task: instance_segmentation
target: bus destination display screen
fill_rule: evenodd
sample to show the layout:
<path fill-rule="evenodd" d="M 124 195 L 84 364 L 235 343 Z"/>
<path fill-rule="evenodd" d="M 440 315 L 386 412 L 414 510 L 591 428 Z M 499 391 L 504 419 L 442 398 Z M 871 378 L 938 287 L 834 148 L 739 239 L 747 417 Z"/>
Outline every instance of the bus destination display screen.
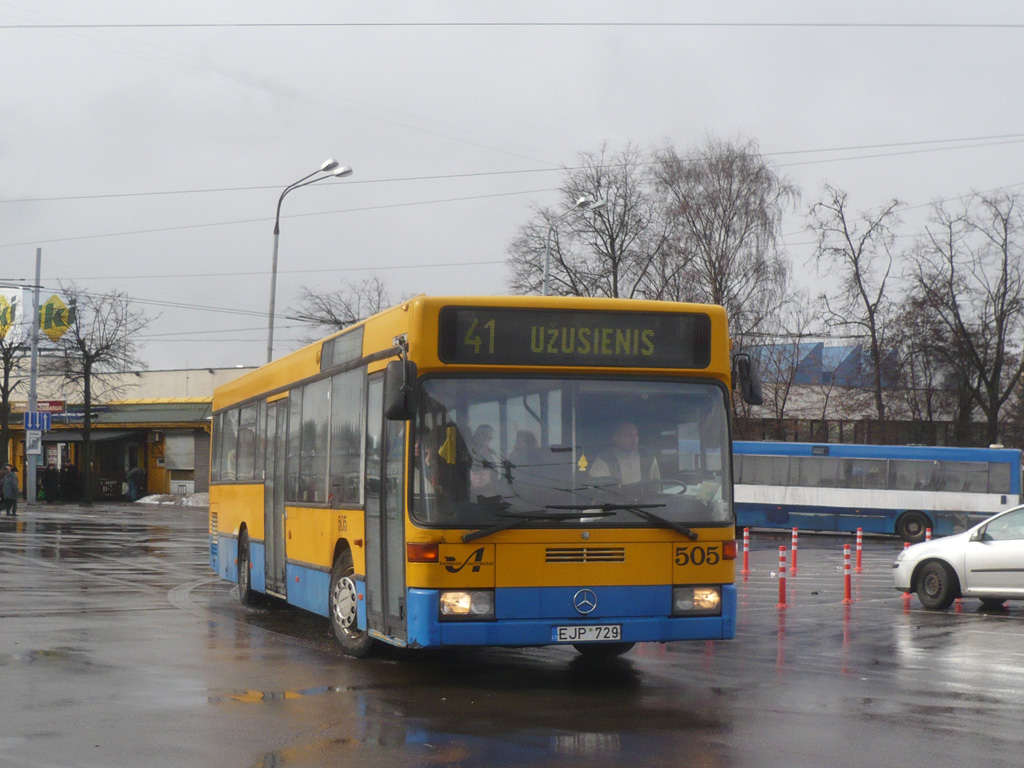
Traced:
<path fill-rule="evenodd" d="M 698 313 L 685 314 L 644 312 L 580 311 L 553 309 L 460 307 L 449 306 L 441 309 L 439 321 L 439 356 L 442 362 L 453 364 L 548 366 L 587 366 L 703 369 L 709 365 L 711 353 L 711 321 L 707 315 Z"/>

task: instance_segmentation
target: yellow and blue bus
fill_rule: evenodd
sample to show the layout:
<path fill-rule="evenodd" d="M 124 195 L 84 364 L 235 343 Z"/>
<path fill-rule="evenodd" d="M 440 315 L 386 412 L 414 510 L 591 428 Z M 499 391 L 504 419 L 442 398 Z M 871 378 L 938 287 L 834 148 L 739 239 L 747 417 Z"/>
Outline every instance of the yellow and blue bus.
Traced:
<path fill-rule="evenodd" d="M 243 603 L 268 595 L 328 617 L 345 653 L 363 657 L 377 641 L 405 647 L 574 645 L 583 654 L 615 655 L 640 642 L 733 637 L 735 630 L 735 540 L 730 441 L 730 347 L 724 310 L 718 306 L 608 299 L 516 297 L 442 298 L 420 296 L 261 367 L 215 390 L 210 503 L 210 566 L 237 585 Z M 749 358 L 736 357 L 745 399 L 756 399 L 759 386 Z"/>
<path fill-rule="evenodd" d="M 795 528 L 810 530 L 855 532 L 858 527 L 866 532 L 895 534 L 910 542 L 923 541 L 929 528 L 937 536 L 960 532 L 1021 500 L 1021 451 L 1015 449 L 796 443 L 737 441 L 734 445 L 734 478 L 738 524 L 742 527 Z"/>

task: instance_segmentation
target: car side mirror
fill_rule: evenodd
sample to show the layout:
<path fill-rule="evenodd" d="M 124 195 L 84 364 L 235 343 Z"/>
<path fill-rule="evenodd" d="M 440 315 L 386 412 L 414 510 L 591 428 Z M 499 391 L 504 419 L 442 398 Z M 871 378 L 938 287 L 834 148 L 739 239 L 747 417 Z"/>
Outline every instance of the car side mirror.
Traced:
<path fill-rule="evenodd" d="M 979 542 L 988 540 L 988 536 L 985 528 L 980 528 L 972 534 L 969 541 L 977 541 Z"/>

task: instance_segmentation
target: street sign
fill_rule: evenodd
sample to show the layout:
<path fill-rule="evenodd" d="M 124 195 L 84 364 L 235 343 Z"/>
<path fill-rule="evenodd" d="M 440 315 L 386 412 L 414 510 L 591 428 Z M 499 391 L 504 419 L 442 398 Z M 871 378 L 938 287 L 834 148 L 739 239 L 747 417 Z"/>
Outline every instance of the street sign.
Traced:
<path fill-rule="evenodd" d="M 42 455 L 42 432 L 38 431 L 26 431 L 25 436 L 26 455 Z"/>
<path fill-rule="evenodd" d="M 41 412 L 35 411 L 24 413 L 24 427 L 26 431 L 34 430 L 37 431 L 50 431 L 51 427 L 51 414 L 47 412 Z"/>

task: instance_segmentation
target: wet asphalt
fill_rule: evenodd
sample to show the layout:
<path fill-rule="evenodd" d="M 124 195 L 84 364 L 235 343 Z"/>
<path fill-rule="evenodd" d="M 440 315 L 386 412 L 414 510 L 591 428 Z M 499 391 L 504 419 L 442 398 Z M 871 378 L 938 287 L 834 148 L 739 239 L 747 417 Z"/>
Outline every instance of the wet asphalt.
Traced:
<path fill-rule="evenodd" d="M 275 605 L 246 610 L 238 604 L 232 584 L 218 580 L 208 567 L 206 509 L 119 503 L 93 506 L 21 504 L 18 519 L 0 518 L 0 766 L 685 766 L 750 768 L 816 766 L 1020 766 L 1024 761 L 1024 601 L 994 612 L 969 599 L 943 613 L 928 612 L 892 590 L 891 562 L 902 545 L 888 538 L 866 539 L 861 573 L 851 576 L 851 604 L 844 604 L 843 545 L 853 537 L 801 534 L 796 573 L 787 578 L 786 609 L 779 609 L 778 551 L 791 537 L 754 531 L 747 576 L 738 573 L 738 634 L 734 641 L 640 645 L 620 660 L 593 662 L 566 648 L 452 650 L 440 652 L 388 651 L 368 660 L 349 660 L 333 645 L 325 619 Z"/>

